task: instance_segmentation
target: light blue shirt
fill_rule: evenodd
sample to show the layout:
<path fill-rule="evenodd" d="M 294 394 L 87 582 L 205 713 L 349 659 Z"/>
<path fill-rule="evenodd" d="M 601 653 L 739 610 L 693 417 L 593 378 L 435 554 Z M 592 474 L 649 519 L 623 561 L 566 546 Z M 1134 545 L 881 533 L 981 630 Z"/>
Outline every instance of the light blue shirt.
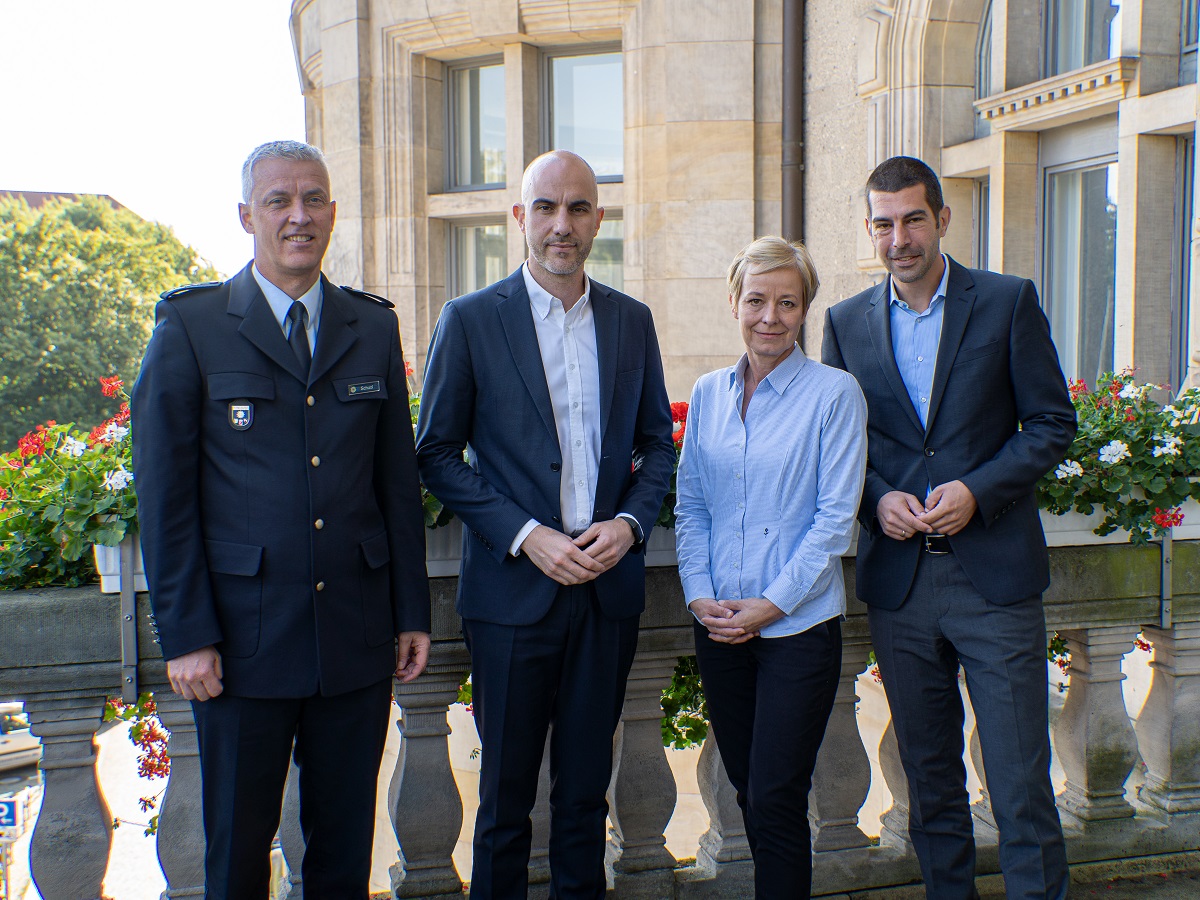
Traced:
<path fill-rule="evenodd" d="M 925 311 L 916 313 L 896 294 L 894 281 L 889 280 L 890 321 L 894 358 L 913 405 L 923 426 L 927 425 L 927 419 L 943 320 L 949 269 L 946 257 L 942 254 L 944 271 L 932 301 Z"/>
<path fill-rule="evenodd" d="M 841 557 L 849 548 L 864 481 L 866 458 L 866 403 L 856 380 L 847 373 L 807 359 L 798 346 L 757 387 L 741 420 L 746 355 L 734 366 L 703 375 L 693 389 L 677 480 L 677 556 L 685 600 L 767 598 L 786 614 L 761 631 L 763 638 L 796 634 L 846 611 Z"/>
<path fill-rule="evenodd" d="M 290 325 L 286 319 L 294 299 L 269 281 L 252 264 L 252 273 L 284 334 L 285 338 L 289 338 Z M 313 286 L 298 299 L 305 307 L 308 313 L 307 334 L 310 352 L 315 352 L 316 340 L 318 331 L 323 298 L 322 289 L 322 281 L 319 277 Z"/>

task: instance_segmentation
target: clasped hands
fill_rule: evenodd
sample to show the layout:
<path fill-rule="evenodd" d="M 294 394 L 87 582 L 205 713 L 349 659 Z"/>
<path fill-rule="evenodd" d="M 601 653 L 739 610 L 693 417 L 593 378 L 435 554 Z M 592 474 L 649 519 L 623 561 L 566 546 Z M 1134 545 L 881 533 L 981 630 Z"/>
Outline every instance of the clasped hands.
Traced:
<path fill-rule="evenodd" d="M 932 488 L 924 503 L 912 494 L 900 491 L 891 491 L 883 495 L 877 505 L 876 515 L 884 534 L 895 540 L 907 540 L 918 532 L 929 534 L 954 535 L 964 528 L 977 510 L 977 504 L 973 495 L 963 482 L 956 480 Z"/>
<path fill-rule="evenodd" d="M 723 600 L 700 598 L 689 603 L 689 608 L 709 632 L 709 638 L 720 643 L 738 644 L 758 636 L 761 630 L 784 616 L 783 611 L 766 598 L 727 599 Z"/>
<path fill-rule="evenodd" d="M 634 528 L 626 519 L 618 518 L 594 523 L 574 540 L 561 532 L 539 524 L 525 538 L 519 548 L 543 573 L 562 585 L 575 585 L 588 582 L 616 565 L 634 544 Z"/>

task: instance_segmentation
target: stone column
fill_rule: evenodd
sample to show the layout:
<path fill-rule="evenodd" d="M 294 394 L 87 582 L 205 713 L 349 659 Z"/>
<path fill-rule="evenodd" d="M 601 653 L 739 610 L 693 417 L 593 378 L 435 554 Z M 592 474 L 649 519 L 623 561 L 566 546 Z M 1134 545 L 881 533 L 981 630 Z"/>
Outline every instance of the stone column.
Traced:
<path fill-rule="evenodd" d="M 605 861 L 611 870 L 616 891 L 620 896 L 656 898 L 673 896 L 675 859 L 665 847 L 664 832 L 674 810 L 677 794 L 673 775 L 667 762 L 661 736 L 661 693 L 669 683 L 678 655 L 677 650 L 638 650 L 629 676 L 622 716 L 615 736 L 613 773 L 608 792 L 611 826 Z"/>
<path fill-rule="evenodd" d="M 41 739 L 43 747 L 42 769 L 46 778 L 41 810 L 31 839 L 30 870 L 37 889 L 45 900 L 99 900 L 111 845 L 112 818 L 99 786 L 95 770 L 97 755 L 94 736 L 101 723 L 106 696 L 85 694 L 29 699 L 25 704 L 33 734 Z"/>
<path fill-rule="evenodd" d="M 1054 728 L 1054 746 L 1067 776 L 1066 785 L 1058 800 L 1061 808 L 1084 822 L 1131 817 L 1135 811 L 1124 795 L 1124 784 L 1137 758 L 1137 739 L 1124 703 L 1121 682 L 1126 678 L 1121 669 L 1122 658 L 1131 650 L 1138 631 L 1137 626 L 1120 625 L 1059 632 L 1067 640 L 1071 656 L 1069 687 L 1064 707 Z"/>
<path fill-rule="evenodd" d="M 889 721 L 879 744 L 879 759 L 884 778 L 894 801 L 881 817 L 881 844 L 893 847 L 907 854 L 914 853 L 909 833 L 909 793 L 906 776 L 900 758 L 893 722 Z"/>
<path fill-rule="evenodd" d="M 813 852 L 823 852 L 870 846 L 871 842 L 858 825 L 858 814 L 870 790 L 871 768 L 857 723 L 856 706 L 859 699 L 855 690 L 858 675 L 866 668 L 870 645 L 868 640 L 852 643 L 847 641 L 843 649 L 841 673 L 834 705 L 816 763 L 810 799 L 810 816 L 814 821 Z"/>
<path fill-rule="evenodd" d="M 981 784 L 981 796 L 979 800 L 972 804 L 972 813 L 977 820 L 995 831 L 997 827 L 991 805 L 978 728 L 977 723 L 972 729 L 969 740 L 969 749 L 972 765 Z"/>
<path fill-rule="evenodd" d="M 191 703 L 164 688 L 155 694 L 158 716 L 170 734 L 167 747 L 171 768 L 160 811 L 156 840 L 157 856 L 167 883 L 163 898 L 203 897 L 205 880 L 204 867 L 205 845 L 201 797 L 201 779 L 196 729 Z"/>
<path fill-rule="evenodd" d="M 737 801 L 736 792 L 725 771 L 716 739 L 711 729 L 702 747 L 697 768 L 697 779 L 700 794 L 710 818 L 709 828 L 701 835 L 697 855 L 697 865 L 712 869 L 720 879 L 722 868 L 729 864 L 748 861 L 752 858 L 746 834 L 743 815 Z"/>
<path fill-rule="evenodd" d="M 548 733 L 541 764 L 534 806 L 531 812 L 531 823 L 532 827 L 530 860 L 528 866 L 528 880 L 530 885 L 549 885 L 550 877 L 549 846 L 550 826 L 550 816 L 549 801 L 551 785 L 549 767 L 550 745 L 550 734 Z"/>
<path fill-rule="evenodd" d="M 462 645 L 435 646 L 430 663 L 422 676 L 410 684 L 394 684 L 394 695 L 403 712 L 398 725 L 403 737 L 388 795 L 391 820 L 400 845 L 397 860 L 390 868 L 393 894 L 400 899 L 462 893 L 462 882 L 451 858 L 463 822 L 463 808 L 449 758 L 447 709 L 456 700 L 458 688 L 469 669 L 469 657 Z"/>
<path fill-rule="evenodd" d="M 280 824 L 277 834 L 277 839 L 288 870 L 287 891 L 283 897 L 302 897 L 302 862 L 306 845 L 299 818 L 300 806 L 299 780 L 301 774 L 292 757 L 286 780 Z"/>
<path fill-rule="evenodd" d="M 1147 769 L 1145 783 L 1138 789 L 1142 802 L 1171 814 L 1200 811 L 1200 623 L 1191 622 L 1176 625 L 1170 629 L 1145 627 L 1143 631 L 1154 647 L 1151 665 L 1153 672 L 1150 691 L 1135 727 L 1140 750 Z"/>

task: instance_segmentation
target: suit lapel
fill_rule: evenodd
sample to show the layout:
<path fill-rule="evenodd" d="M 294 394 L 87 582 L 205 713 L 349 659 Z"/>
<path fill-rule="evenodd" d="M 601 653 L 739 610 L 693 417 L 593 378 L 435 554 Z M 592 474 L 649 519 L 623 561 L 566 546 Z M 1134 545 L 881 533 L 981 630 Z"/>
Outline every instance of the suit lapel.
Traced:
<path fill-rule="evenodd" d="M 310 372 L 309 383 L 313 383 L 327 373 L 358 339 L 358 333 L 350 326 L 357 318 L 353 306 L 354 301 L 322 276 L 323 283 L 321 316 L 315 350 Z"/>
<path fill-rule="evenodd" d="M 601 436 L 605 432 L 612 405 L 615 386 L 620 321 L 619 306 L 609 293 L 608 289 L 595 281 L 591 281 L 590 303 L 592 304 L 597 346 L 599 384 Z"/>
<path fill-rule="evenodd" d="M 549 434 L 557 442 L 557 432 L 539 346 L 521 270 L 517 269 L 498 289 L 499 299 L 497 308 L 513 360 Z"/>
<path fill-rule="evenodd" d="M 927 430 L 931 429 L 947 384 L 950 371 L 959 348 L 976 298 L 973 280 L 967 270 L 947 256 L 950 271 L 943 315 L 943 321 L 936 362 L 927 423 Z"/>
<path fill-rule="evenodd" d="M 876 289 L 866 313 L 868 330 L 875 354 L 886 380 L 911 423 L 921 432 L 925 430 L 914 407 L 895 360 L 890 325 L 889 280 L 885 279 Z"/>
<path fill-rule="evenodd" d="M 285 339 L 280 325 L 256 282 L 249 265 L 232 280 L 228 308 L 229 314 L 243 318 L 238 332 L 283 369 L 301 381 L 305 381 L 300 363 Z"/>

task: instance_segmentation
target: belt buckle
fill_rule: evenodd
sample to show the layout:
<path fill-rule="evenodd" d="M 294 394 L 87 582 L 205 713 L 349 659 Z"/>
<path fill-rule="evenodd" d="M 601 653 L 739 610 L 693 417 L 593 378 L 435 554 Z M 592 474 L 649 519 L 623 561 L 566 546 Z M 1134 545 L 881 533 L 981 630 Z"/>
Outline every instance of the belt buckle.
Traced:
<path fill-rule="evenodd" d="M 925 552 L 931 555 L 948 555 L 952 552 L 948 549 L 935 549 L 934 540 L 938 541 L 937 546 L 942 546 L 941 541 L 947 541 L 946 535 L 940 534 L 927 534 L 923 536 Z"/>

